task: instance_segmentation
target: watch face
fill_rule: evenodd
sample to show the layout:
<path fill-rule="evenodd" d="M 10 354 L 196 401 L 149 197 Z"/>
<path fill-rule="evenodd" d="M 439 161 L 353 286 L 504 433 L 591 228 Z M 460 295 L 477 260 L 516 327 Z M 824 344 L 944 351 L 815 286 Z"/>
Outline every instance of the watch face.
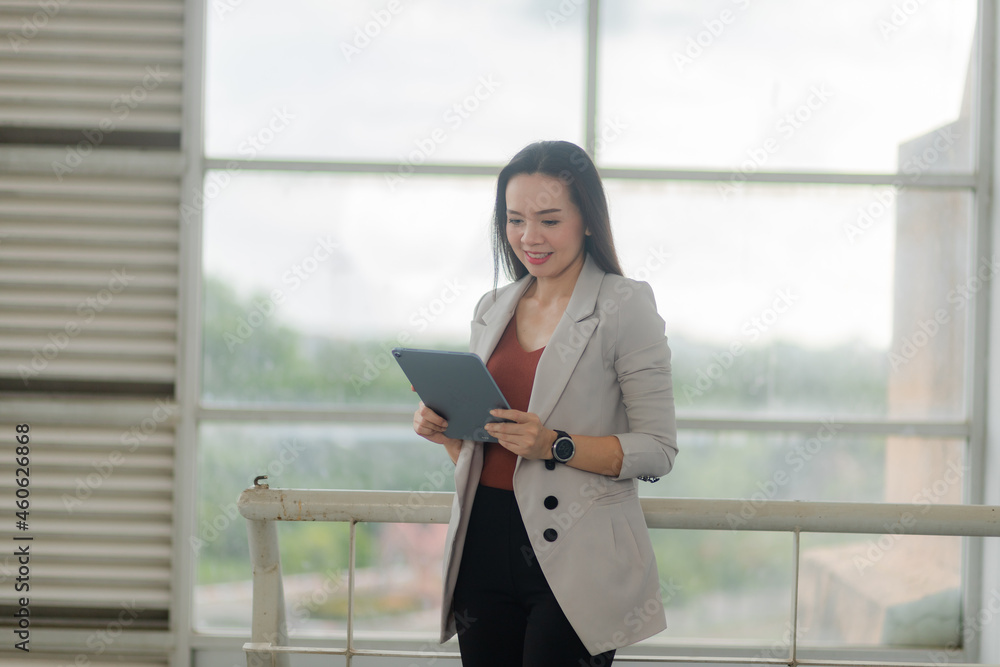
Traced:
<path fill-rule="evenodd" d="M 575 446 L 572 440 L 568 438 L 559 438 L 556 442 L 554 448 L 554 457 L 558 460 L 564 462 L 570 459 L 575 452 Z"/>

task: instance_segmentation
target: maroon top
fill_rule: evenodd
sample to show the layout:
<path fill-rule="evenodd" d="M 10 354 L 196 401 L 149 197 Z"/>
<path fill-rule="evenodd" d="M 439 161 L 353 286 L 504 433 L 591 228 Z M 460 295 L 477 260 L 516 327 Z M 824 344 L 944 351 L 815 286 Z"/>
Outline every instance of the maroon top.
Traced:
<path fill-rule="evenodd" d="M 516 314 L 515 312 L 486 365 L 492 376 L 512 409 L 527 412 L 537 364 L 544 347 L 528 353 L 521 346 L 517 337 Z M 518 456 L 498 443 L 484 443 L 484 464 L 479 484 L 490 487 L 513 490 L 513 474 Z"/>

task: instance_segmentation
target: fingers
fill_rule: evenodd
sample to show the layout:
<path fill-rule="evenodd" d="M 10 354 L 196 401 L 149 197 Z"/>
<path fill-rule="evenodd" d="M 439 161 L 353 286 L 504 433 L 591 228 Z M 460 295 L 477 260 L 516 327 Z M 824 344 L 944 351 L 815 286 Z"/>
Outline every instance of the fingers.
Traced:
<path fill-rule="evenodd" d="M 486 424 L 487 431 L 493 434 L 523 434 L 536 432 L 542 428 L 542 424 L 536 414 L 506 409 L 495 409 L 490 411 L 491 416 L 509 421 L 503 422 L 491 422 Z"/>
<path fill-rule="evenodd" d="M 537 420 L 537 416 L 533 414 L 510 409 L 494 409 L 489 412 L 493 416 L 502 419 L 507 419 L 516 422 L 521 423 L 529 421 L 533 417 Z"/>
<path fill-rule="evenodd" d="M 526 429 L 520 424 L 505 423 L 488 423 L 485 427 L 486 431 L 491 435 L 499 439 L 504 438 L 510 441 L 517 439 L 521 439 L 526 441 L 530 441 L 534 439 L 535 431 L 530 428 Z"/>
<path fill-rule="evenodd" d="M 542 430 L 540 424 L 524 423 L 495 422 L 485 424 L 485 429 L 493 436 L 499 439 L 503 436 L 511 440 L 517 438 L 529 442 L 534 441 Z"/>
<path fill-rule="evenodd" d="M 457 461 L 462 444 L 462 440 L 449 437 L 444 433 L 448 425 L 448 421 L 420 401 L 418 409 L 414 412 L 413 423 L 413 428 L 416 434 L 433 443 L 445 445 L 453 462 Z"/>
<path fill-rule="evenodd" d="M 537 415 L 509 410 L 499 410 L 493 411 L 495 417 L 505 417 L 516 416 L 520 418 L 518 422 L 502 422 L 488 423 L 485 427 L 488 433 L 498 440 L 499 444 L 518 455 L 530 459 L 545 458 L 550 448 L 550 431 L 543 426 L 538 419 Z"/>
<path fill-rule="evenodd" d="M 447 420 L 428 407 L 421 401 L 416 414 L 420 416 L 425 421 L 444 430 L 447 426 Z"/>
<path fill-rule="evenodd" d="M 447 427 L 448 421 L 420 402 L 418 409 L 415 411 L 413 421 L 413 429 L 419 435 L 425 438 L 435 440 L 442 436 Z"/>
<path fill-rule="evenodd" d="M 415 417 L 413 424 L 416 433 L 423 436 L 438 434 L 443 434 L 448 426 L 446 425 L 440 426 L 419 418 L 420 417 Z"/>

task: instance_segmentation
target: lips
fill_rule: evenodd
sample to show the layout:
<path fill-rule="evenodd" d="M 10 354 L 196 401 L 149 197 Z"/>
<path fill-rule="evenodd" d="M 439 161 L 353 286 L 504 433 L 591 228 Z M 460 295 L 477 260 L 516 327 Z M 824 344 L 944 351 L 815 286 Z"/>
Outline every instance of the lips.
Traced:
<path fill-rule="evenodd" d="M 525 256 L 528 262 L 536 265 L 544 263 L 552 254 L 551 252 L 543 253 L 535 253 L 525 252 Z"/>

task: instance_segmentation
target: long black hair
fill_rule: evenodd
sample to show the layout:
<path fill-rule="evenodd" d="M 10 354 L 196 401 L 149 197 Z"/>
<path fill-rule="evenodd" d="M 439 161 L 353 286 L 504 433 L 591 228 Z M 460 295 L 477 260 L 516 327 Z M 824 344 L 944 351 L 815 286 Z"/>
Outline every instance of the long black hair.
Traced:
<path fill-rule="evenodd" d="M 498 282 L 501 265 L 508 279 L 515 280 L 527 275 L 528 271 L 508 243 L 506 233 L 507 215 L 506 192 L 510 179 L 516 175 L 539 173 L 558 178 L 569 190 L 571 200 L 580 212 L 585 230 L 590 232 L 585 238 L 584 247 L 604 272 L 623 275 L 611 231 L 607 200 L 601 179 L 593 162 L 584 150 L 575 144 L 564 141 L 540 141 L 527 146 L 516 154 L 498 175 L 491 239 L 494 259 L 494 290 Z"/>

